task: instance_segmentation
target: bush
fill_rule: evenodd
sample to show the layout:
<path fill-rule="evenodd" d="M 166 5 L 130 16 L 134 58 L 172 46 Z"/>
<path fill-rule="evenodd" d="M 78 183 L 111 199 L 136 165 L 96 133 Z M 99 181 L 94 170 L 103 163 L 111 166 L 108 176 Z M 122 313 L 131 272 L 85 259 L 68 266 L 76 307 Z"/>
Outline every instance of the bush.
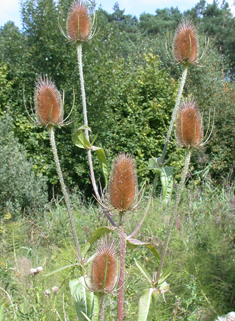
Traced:
<path fill-rule="evenodd" d="M 0 209 L 3 214 L 9 212 L 14 216 L 20 213 L 35 214 L 42 209 L 48 200 L 46 180 L 42 175 L 36 175 L 33 170 L 33 165 L 27 158 L 26 152 L 22 146 L 14 136 L 13 131 L 12 119 L 7 114 L 4 118 L 0 119 L 0 195 Z"/>

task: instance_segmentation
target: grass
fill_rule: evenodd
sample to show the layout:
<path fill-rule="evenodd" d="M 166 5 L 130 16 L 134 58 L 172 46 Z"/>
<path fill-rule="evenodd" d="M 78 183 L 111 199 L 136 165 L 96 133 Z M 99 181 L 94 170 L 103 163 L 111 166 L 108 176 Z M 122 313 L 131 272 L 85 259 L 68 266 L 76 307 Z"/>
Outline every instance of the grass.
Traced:
<path fill-rule="evenodd" d="M 170 241 L 164 269 L 170 269 L 171 273 L 167 280 L 170 285 L 170 290 L 158 299 L 153 320 L 186 320 L 190 321 L 199 320 L 214 320 L 219 315 L 223 315 L 233 310 L 235 303 L 235 290 L 233 286 L 235 282 L 235 263 L 234 259 L 235 249 L 235 202 L 234 191 L 233 187 L 215 186 L 211 181 L 206 181 L 198 188 L 193 181 L 185 189 L 178 213 L 178 217 Z M 29 217 L 13 221 L 9 218 L 1 221 L 0 228 L 1 237 L 0 250 L 0 280 L 1 288 L 5 291 L 0 291 L 0 320 L 71 320 L 76 320 L 76 311 L 68 286 L 69 280 L 76 278 L 79 274 L 79 270 L 74 264 L 71 268 L 60 269 L 68 265 L 76 263 L 76 255 L 67 212 L 62 202 L 52 204 L 50 209 L 42 216 Z M 151 252 L 142 246 L 134 251 L 127 250 L 126 265 L 126 283 L 125 306 L 126 320 L 133 321 L 137 320 L 138 310 L 138 301 L 142 291 L 149 286 L 140 275 L 134 263 L 135 257 L 151 274 L 157 270 L 157 264 Z M 142 241 L 151 241 L 161 253 L 169 219 L 171 212 L 171 208 L 162 208 L 160 201 L 155 198 L 142 228 L 136 237 Z M 73 200 L 76 229 L 82 246 L 96 228 L 107 224 L 100 210 L 91 204 L 80 204 L 74 195 Z M 109 305 L 106 315 L 107 320 L 116 320 L 116 301 L 117 292 L 108 297 Z M 141 216 L 145 203 L 142 208 L 126 217 L 127 229 L 130 233 Z M 30 268 L 42 266 L 43 271 L 34 276 L 30 275 Z M 59 292 L 55 295 L 51 289 L 55 286 L 59 286 Z M 88 252 L 92 255 L 95 251 L 95 246 Z M 50 290 L 50 295 L 45 294 L 45 290 Z M 60 268 L 59 272 L 50 274 Z M 17 312 L 15 319 L 13 309 Z"/>

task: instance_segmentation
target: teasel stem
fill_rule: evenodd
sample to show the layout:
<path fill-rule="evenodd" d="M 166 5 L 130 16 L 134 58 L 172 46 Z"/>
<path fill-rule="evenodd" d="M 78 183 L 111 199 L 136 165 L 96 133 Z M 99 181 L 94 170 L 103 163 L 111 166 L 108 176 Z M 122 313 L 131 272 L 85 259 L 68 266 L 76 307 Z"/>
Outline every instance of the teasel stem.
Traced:
<path fill-rule="evenodd" d="M 62 173 L 58 156 L 55 140 L 54 130 L 54 126 L 49 124 L 48 129 L 50 137 L 50 141 L 54 158 L 58 175 L 62 190 L 65 200 L 69 215 L 72 229 L 73 237 L 74 237 L 75 245 L 78 261 L 81 262 L 81 256 L 79 244 L 75 226 L 74 219 L 71 207 L 71 205 L 68 193 L 67 193 Z"/>
<path fill-rule="evenodd" d="M 99 321 L 105 321 L 105 298 L 106 294 L 104 293 L 99 293 L 99 298 L 100 308 L 99 317 Z"/>
<path fill-rule="evenodd" d="M 163 266 L 166 253 L 168 245 L 171 232 L 175 218 L 183 189 L 184 188 L 185 180 L 187 175 L 190 162 L 190 160 L 192 152 L 192 148 L 186 150 L 186 152 L 185 163 L 182 174 L 180 183 L 178 189 L 174 206 L 172 214 L 169 223 L 167 234 L 165 239 L 163 251 L 161 257 L 160 263 L 158 269 L 154 282 L 156 285 L 160 277 L 162 268 Z"/>
<path fill-rule="evenodd" d="M 137 232 L 138 232 L 142 225 L 145 219 L 149 209 L 151 202 L 153 198 L 154 193 L 156 189 L 158 176 L 156 174 L 154 180 L 152 187 L 151 194 L 150 194 L 146 209 L 145 210 L 143 215 L 138 225 L 133 232 L 129 235 L 128 234 L 128 239 L 133 238 Z"/>
<path fill-rule="evenodd" d="M 180 104 L 182 94 L 186 79 L 187 76 L 188 66 L 187 64 L 183 66 L 183 71 L 179 89 L 175 106 L 173 111 L 171 120 L 167 135 L 164 147 L 161 158 L 160 162 L 160 166 L 163 166 L 168 144 L 170 139 L 174 124 L 178 111 Z"/>
<path fill-rule="evenodd" d="M 86 97 L 85 90 L 83 73 L 82 54 L 82 44 L 80 41 L 77 45 L 77 52 L 79 69 L 80 81 L 82 100 L 83 109 L 84 121 L 84 126 L 88 126 L 87 110 L 86 105 Z M 97 199 L 101 204 L 102 202 L 101 197 L 100 197 L 97 186 L 94 173 L 92 158 L 91 150 L 89 148 L 88 153 L 88 159 L 90 170 L 92 186 Z M 116 226 L 115 222 L 112 219 L 105 208 L 101 206 L 105 214 L 110 222 L 113 226 Z M 85 129 L 85 135 L 87 140 L 89 141 L 89 133 L 88 129 Z"/>
<path fill-rule="evenodd" d="M 118 312 L 117 321 L 123 321 L 123 316 L 124 294 L 124 280 L 125 262 L 126 242 L 126 235 L 124 231 L 123 220 L 122 222 L 123 217 L 123 213 L 121 211 L 120 216 L 119 234 L 120 242 L 120 270 L 118 288 Z"/>

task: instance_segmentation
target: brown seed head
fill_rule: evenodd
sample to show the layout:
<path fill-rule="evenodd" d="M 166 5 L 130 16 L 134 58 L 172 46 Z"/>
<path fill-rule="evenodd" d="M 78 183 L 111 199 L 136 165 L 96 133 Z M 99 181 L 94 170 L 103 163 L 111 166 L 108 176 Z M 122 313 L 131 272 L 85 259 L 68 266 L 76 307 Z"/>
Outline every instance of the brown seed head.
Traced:
<path fill-rule="evenodd" d="M 91 20 L 88 12 L 88 8 L 84 4 L 79 1 L 80 2 L 77 2 L 73 3 L 69 11 L 67 19 L 67 35 L 70 40 L 75 42 L 79 41 L 83 41 L 89 38 L 89 37 L 91 30 Z"/>
<path fill-rule="evenodd" d="M 176 137 L 179 143 L 182 147 L 186 147 L 189 148 L 192 146 L 197 146 L 202 142 L 203 136 L 203 127 L 202 122 L 201 115 L 197 107 L 195 102 L 193 100 L 184 101 L 178 113 L 178 115 L 176 121 Z"/>
<path fill-rule="evenodd" d="M 63 107 L 61 98 L 60 94 L 55 85 L 50 79 L 40 77 L 36 84 L 34 101 L 35 99 L 35 108 L 36 116 L 39 122 L 44 125 L 48 126 L 49 125 L 55 125 L 61 123 L 63 120 Z"/>
<path fill-rule="evenodd" d="M 198 55 L 199 51 L 198 38 L 195 28 L 191 22 L 187 21 L 186 22 L 182 22 L 177 28 L 175 34 L 174 40 L 173 47 L 174 56 L 177 61 L 181 63 L 197 63 Z"/>
<path fill-rule="evenodd" d="M 91 266 L 90 277 L 92 291 L 97 292 L 111 292 L 115 286 L 117 279 L 117 256 L 115 247 L 115 243 L 110 243 L 106 240 L 99 246 L 97 254 L 94 259 Z"/>
<path fill-rule="evenodd" d="M 131 206 L 135 198 L 137 191 L 137 180 L 136 165 L 134 159 L 130 156 L 123 153 L 117 156 L 113 163 L 112 171 L 111 172 L 111 176 L 108 188 L 108 192 L 111 205 L 115 208 L 121 211 L 124 211 L 131 208 Z"/>

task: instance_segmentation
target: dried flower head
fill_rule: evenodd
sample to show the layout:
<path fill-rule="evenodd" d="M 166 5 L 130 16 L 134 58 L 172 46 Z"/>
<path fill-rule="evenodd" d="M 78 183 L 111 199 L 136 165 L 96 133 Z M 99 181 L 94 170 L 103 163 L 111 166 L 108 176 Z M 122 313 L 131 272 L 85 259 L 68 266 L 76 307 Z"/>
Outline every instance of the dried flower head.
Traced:
<path fill-rule="evenodd" d="M 58 286 L 54 286 L 52 289 L 53 293 L 55 293 L 55 294 L 59 291 L 59 287 Z"/>
<path fill-rule="evenodd" d="M 48 296 L 49 296 L 51 292 L 50 291 L 49 289 L 46 289 L 44 292 L 45 295 Z"/>
<path fill-rule="evenodd" d="M 129 155 L 122 153 L 116 157 L 113 163 L 108 189 L 109 199 L 112 206 L 117 209 L 121 211 L 126 211 L 127 209 L 131 209 L 133 203 L 137 194 L 137 180 L 136 165 L 134 159 Z"/>
<path fill-rule="evenodd" d="M 179 111 L 178 114 L 176 121 L 176 137 L 179 143 L 182 147 L 186 147 L 189 148 L 192 146 L 196 147 L 197 146 L 201 144 L 203 137 L 203 128 L 201 115 L 198 108 L 197 107 L 196 103 L 191 99 L 192 100 L 187 100 L 183 102 Z"/>
<path fill-rule="evenodd" d="M 90 39 L 91 33 L 92 25 L 90 16 L 88 10 L 87 6 L 80 1 L 73 3 L 69 11 L 67 19 L 67 36 L 69 40 L 76 42 L 78 42 Z"/>
<path fill-rule="evenodd" d="M 118 267 L 117 260 L 116 247 L 114 242 L 109 243 L 106 239 L 104 242 L 100 243 L 97 254 L 94 259 L 91 266 L 90 275 L 90 279 L 91 287 L 92 291 L 97 292 L 105 292 L 110 293 L 114 288 L 116 284 L 117 278 L 117 273 Z"/>
<path fill-rule="evenodd" d="M 177 28 L 175 34 L 173 45 L 173 51 L 175 59 L 180 63 L 187 64 L 195 64 L 198 62 L 199 46 L 197 33 L 194 26 L 193 25 L 190 21 L 185 21 L 187 22 L 182 22 Z"/>
<path fill-rule="evenodd" d="M 34 98 L 35 102 L 35 109 L 37 120 L 42 124 L 46 126 L 51 125 L 56 125 L 62 123 L 63 119 L 63 106 L 60 94 L 55 85 L 49 78 L 45 77 L 44 78 L 40 77 L 37 81 L 35 89 L 35 94 Z"/>

